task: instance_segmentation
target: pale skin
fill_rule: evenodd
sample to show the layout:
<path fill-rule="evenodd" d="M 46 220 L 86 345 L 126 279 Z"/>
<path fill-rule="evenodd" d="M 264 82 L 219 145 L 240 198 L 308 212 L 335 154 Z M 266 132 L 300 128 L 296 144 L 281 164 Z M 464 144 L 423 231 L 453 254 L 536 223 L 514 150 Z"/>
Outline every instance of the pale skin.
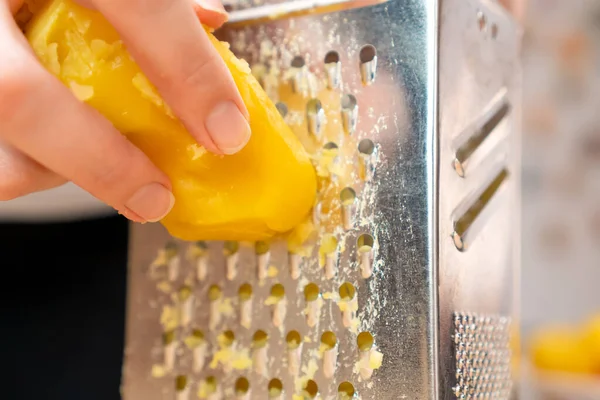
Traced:
<path fill-rule="evenodd" d="M 13 14 L 23 5 L 23 0 L 0 0 L 0 161 L 0 200 L 8 200 L 55 187 L 71 181 L 135 222 L 156 222 L 169 212 L 174 203 L 169 180 L 146 156 L 99 114 L 75 98 L 69 90 L 39 64 L 13 19 Z M 224 63 L 210 43 L 199 21 L 214 28 L 220 27 L 228 17 L 219 0 L 77 0 L 81 5 L 101 12 L 119 32 L 128 49 L 142 69 L 195 139 L 209 151 L 219 154 L 234 154 L 243 148 L 250 138 L 247 110 Z M 525 0 L 500 0 L 520 21 L 524 16 Z"/>

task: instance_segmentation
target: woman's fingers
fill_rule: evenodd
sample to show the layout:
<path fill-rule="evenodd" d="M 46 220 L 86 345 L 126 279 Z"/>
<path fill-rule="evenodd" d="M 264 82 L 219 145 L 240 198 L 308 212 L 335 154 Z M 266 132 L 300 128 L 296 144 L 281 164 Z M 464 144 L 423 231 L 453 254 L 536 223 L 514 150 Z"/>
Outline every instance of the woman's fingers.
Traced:
<path fill-rule="evenodd" d="M 97 112 L 77 100 L 65 86 L 41 66 L 22 40 L 21 34 L 16 26 L 7 6 L 0 3 L 0 52 L 4 61 L 0 64 L 0 139 L 8 143 L 45 167 L 70 180 L 135 221 L 157 221 L 169 212 L 174 202 L 168 178 L 136 147 L 131 143 Z"/>
<path fill-rule="evenodd" d="M 87 0 L 110 21 L 119 32 L 130 52 L 142 69 L 193 136 L 210 151 L 225 154 L 233 154 L 242 149 L 249 140 L 250 134 L 247 110 L 224 62 L 210 42 L 197 16 L 192 0 Z M 204 0 L 203 15 L 210 14 L 209 8 L 215 6 L 214 0 Z"/>
<path fill-rule="evenodd" d="M 0 201 L 11 200 L 32 193 L 53 188 L 64 184 L 66 180 L 41 165 L 7 143 L 0 141 Z"/>

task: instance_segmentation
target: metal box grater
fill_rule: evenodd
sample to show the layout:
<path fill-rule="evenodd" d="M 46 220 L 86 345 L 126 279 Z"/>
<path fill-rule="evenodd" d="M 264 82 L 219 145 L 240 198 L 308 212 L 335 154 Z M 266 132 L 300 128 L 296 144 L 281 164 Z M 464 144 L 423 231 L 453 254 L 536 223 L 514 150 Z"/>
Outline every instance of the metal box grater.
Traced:
<path fill-rule="evenodd" d="M 518 64 L 520 33 L 517 25 L 496 2 L 469 0 L 390 0 L 386 2 L 324 0 L 237 6 L 221 35 L 238 55 L 246 59 L 288 122 L 314 155 L 322 189 L 312 215 L 318 234 L 308 247 L 289 249 L 284 240 L 271 243 L 185 243 L 171 238 L 160 224 L 134 225 L 131 238 L 127 341 L 122 392 L 125 400 L 192 399 L 509 399 L 512 395 L 510 334 L 516 330 L 519 253 L 519 148 L 520 72 Z"/>

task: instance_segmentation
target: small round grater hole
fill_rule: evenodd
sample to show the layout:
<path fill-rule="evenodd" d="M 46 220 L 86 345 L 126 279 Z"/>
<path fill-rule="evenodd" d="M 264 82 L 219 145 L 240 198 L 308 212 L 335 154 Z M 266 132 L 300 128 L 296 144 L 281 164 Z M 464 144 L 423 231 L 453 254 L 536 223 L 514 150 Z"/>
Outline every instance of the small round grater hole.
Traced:
<path fill-rule="evenodd" d="M 208 250 L 208 246 L 206 242 L 204 241 L 199 241 L 195 242 L 194 245 L 193 245 L 197 251 L 201 254 L 202 254 Z"/>
<path fill-rule="evenodd" d="M 356 295 L 356 291 L 355 286 L 348 282 L 344 282 L 339 288 L 339 294 L 341 299 L 345 301 L 349 301 L 354 299 Z"/>
<path fill-rule="evenodd" d="M 338 150 L 338 145 L 336 143 L 332 142 L 328 142 L 323 146 L 324 150 Z"/>
<path fill-rule="evenodd" d="M 483 12 L 479 11 L 477 14 L 477 20 L 480 31 L 484 31 L 487 25 L 487 19 Z"/>
<path fill-rule="evenodd" d="M 238 292 L 239 299 L 242 301 L 246 301 L 250 299 L 252 297 L 253 291 L 252 287 L 253 286 L 248 283 L 244 283 L 239 287 Z"/>
<path fill-rule="evenodd" d="M 352 205 L 355 201 L 356 197 L 356 193 L 353 188 L 347 187 L 342 190 L 340 194 L 340 199 L 342 203 L 342 205 L 347 206 Z"/>
<path fill-rule="evenodd" d="M 176 391 L 179 392 L 184 391 L 187 387 L 188 381 L 187 377 L 184 375 L 180 375 L 176 377 L 176 383 L 175 381 Z"/>
<path fill-rule="evenodd" d="M 341 400 L 349 400 L 353 399 L 356 393 L 354 386 L 349 382 L 345 381 L 347 382 L 342 382 L 338 387 L 338 399 Z"/>
<path fill-rule="evenodd" d="M 322 104 L 320 100 L 316 98 L 312 98 L 307 102 L 306 109 L 306 115 L 309 133 L 314 136 L 319 136 L 325 121 L 325 112 Z"/>
<path fill-rule="evenodd" d="M 287 106 L 286 104 L 281 102 L 277 102 L 276 105 L 276 107 L 281 116 L 284 118 L 286 117 L 289 111 Z"/>
<path fill-rule="evenodd" d="M 357 247 L 359 252 L 362 253 L 371 251 L 374 245 L 374 241 L 373 237 L 369 234 L 363 234 L 358 237 L 357 242 Z"/>
<path fill-rule="evenodd" d="M 338 52 L 336 51 L 330 51 L 325 55 L 324 59 L 324 63 L 327 64 L 337 63 L 340 62 L 340 57 Z"/>
<path fill-rule="evenodd" d="M 270 296 L 277 302 L 281 301 L 284 298 L 285 294 L 285 289 L 283 285 L 281 284 L 276 284 L 271 287 Z"/>
<path fill-rule="evenodd" d="M 179 290 L 178 294 L 179 300 L 182 302 L 184 302 L 190 298 L 192 294 L 192 289 L 188 286 L 184 286 Z"/>
<path fill-rule="evenodd" d="M 368 63 L 374 61 L 377 55 L 377 53 L 376 49 L 373 45 L 367 44 L 369 45 L 364 45 L 361 49 L 359 53 L 359 58 L 361 63 Z"/>
<path fill-rule="evenodd" d="M 171 344 L 175 341 L 176 335 L 175 330 L 173 330 L 163 333 L 162 337 L 163 345 L 167 346 Z"/>
<path fill-rule="evenodd" d="M 365 156 L 369 156 L 373 154 L 375 147 L 375 145 L 373 141 L 369 139 L 364 139 L 359 142 L 358 149 L 359 153 Z"/>
<path fill-rule="evenodd" d="M 317 300 L 320 294 L 320 290 L 318 286 L 314 283 L 310 283 L 305 286 L 304 291 L 305 301 L 310 302 Z"/>
<path fill-rule="evenodd" d="M 269 243 L 261 241 L 255 243 L 255 251 L 257 255 L 262 255 L 268 253 L 270 249 L 270 247 Z"/>
<path fill-rule="evenodd" d="M 358 104 L 357 100 L 355 96 L 351 94 L 344 94 L 341 99 L 341 111 L 342 123 L 344 131 L 348 134 L 352 134 L 355 132 L 357 123 L 358 115 Z"/>
<path fill-rule="evenodd" d="M 287 334 L 286 339 L 287 345 L 289 349 L 296 349 L 300 346 L 302 342 L 302 338 L 299 332 L 295 330 L 292 330 Z"/>
<path fill-rule="evenodd" d="M 330 350 L 334 348 L 337 344 L 337 338 L 334 332 L 329 331 L 325 331 L 321 336 L 321 343 L 323 346 L 324 350 Z"/>
<path fill-rule="evenodd" d="M 230 241 L 226 241 L 224 244 L 224 253 L 226 256 L 230 256 L 236 254 L 239 250 L 239 244 L 238 242 Z"/>
<path fill-rule="evenodd" d="M 165 246 L 164 250 L 168 258 L 171 258 L 176 256 L 178 252 L 179 248 L 179 246 L 174 242 L 168 242 Z"/>
<path fill-rule="evenodd" d="M 216 301 L 220 299 L 222 295 L 222 291 L 220 287 L 217 285 L 211 285 L 208 292 L 208 296 L 211 302 L 212 301 Z"/>
<path fill-rule="evenodd" d="M 235 335 L 233 331 L 229 330 L 228 330 L 219 335 L 218 340 L 219 344 L 223 347 L 231 347 L 233 344 L 235 340 Z"/>
<path fill-rule="evenodd" d="M 250 386 L 248 379 L 244 377 L 241 377 L 236 380 L 235 385 L 235 392 L 237 396 L 242 396 L 248 393 Z"/>
<path fill-rule="evenodd" d="M 303 57 L 301 56 L 295 56 L 292 60 L 290 65 L 291 65 L 292 68 L 303 68 L 305 65 L 305 61 Z"/>
<path fill-rule="evenodd" d="M 268 341 L 268 334 L 262 330 L 258 330 L 254 333 L 252 341 L 252 346 L 255 348 L 263 348 L 267 345 Z"/>
<path fill-rule="evenodd" d="M 281 395 L 283 391 L 283 385 L 281 380 L 277 378 L 275 378 L 270 380 L 268 384 L 269 398 L 279 398 Z"/>
<path fill-rule="evenodd" d="M 367 332 L 361 332 L 357 337 L 357 344 L 358 348 L 361 352 L 365 352 L 371 350 L 374 344 L 374 339 L 371 333 Z"/>
<path fill-rule="evenodd" d="M 312 399 L 316 398 L 319 392 L 318 386 L 316 382 L 314 380 L 310 379 L 309 379 L 304 386 L 302 395 L 306 398 L 308 399 Z"/>
<path fill-rule="evenodd" d="M 204 338 L 205 338 L 203 331 L 202 331 L 198 329 L 193 329 L 192 333 L 189 338 L 187 343 L 185 343 L 190 345 L 189 347 L 193 348 L 198 346 L 204 342 Z"/>

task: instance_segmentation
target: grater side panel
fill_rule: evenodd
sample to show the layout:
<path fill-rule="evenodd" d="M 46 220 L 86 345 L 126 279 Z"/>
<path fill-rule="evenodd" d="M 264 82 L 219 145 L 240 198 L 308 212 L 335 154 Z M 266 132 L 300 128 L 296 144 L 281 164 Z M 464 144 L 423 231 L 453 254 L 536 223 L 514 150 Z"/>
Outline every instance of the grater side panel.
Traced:
<path fill-rule="evenodd" d="M 519 141 L 520 137 L 520 73 L 518 61 L 520 28 L 496 2 L 469 0 L 442 0 L 440 12 L 439 138 L 439 190 L 438 194 L 439 250 L 440 387 L 442 399 L 484 397 L 509 399 L 511 386 L 510 365 L 510 348 L 513 333 L 518 329 L 518 310 L 516 306 L 519 259 L 518 201 L 520 189 Z M 472 334 L 460 333 L 465 326 L 473 328 Z M 452 391 L 457 386 L 466 390 Z M 476 349 L 492 349 L 474 353 Z M 488 359 L 488 353 L 497 357 Z M 482 368 L 482 361 L 489 369 Z"/>
<path fill-rule="evenodd" d="M 195 400 L 201 384 L 210 376 L 214 376 L 224 391 L 208 400 L 236 398 L 233 389 L 237 378 L 246 377 L 250 383 L 250 399 L 268 398 L 267 385 L 272 378 L 280 379 L 285 389 L 284 399 L 297 399 L 298 392 L 287 370 L 289 362 L 285 341 L 286 333 L 294 329 L 307 339 L 302 355 L 303 375 L 309 374 L 316 363 L 318 368 L 310 375 L 319 388 L 319 399 L 338 399 L 338 384 L 352 382 L 360 399 L 437 399 L 437 309 L 434 246 L 434 153 L 437 16 L 437 0 L 394 0 L 378 6 L 337 13 L 276 21 L 268 24 L 220 32 L 235 53 L 247 60 L 252 68 L 268 66 L 277 80 L 286 82 L 295 76 L 289 68 L 295 57 L 301 56 L 310 74 L 317 77 L 317 85 L 325 86 L 326 69 L 322 60 L 329 51 L 336 50 L 341 61 L 341 87 L 333 91 L 334 95 L 353 94 L 358 104 L 358 119 L 354 133 L 343 133 L 350 124 L 328 114 L 330 122 L 340 126 L 339 132 L 333 132 L 345 165 L 357 171 L 362 164 L 354 149 L 367 138 L 377 146 L 373 177 L 365 182 L 352 172 L 347 183 L 354 189 L 357 201 L 356 219 L 349 229 L 334 229 L 340 244 L 335 277 L 327 278 L 314 250 L 303 264 L 300 278 L 294 280 L 289 271 L 291 259 L 283 242 L 271 246 L 269 263 L 279 272 L 261 282 L 256 277 L 258 262 L 251 246 L 240 245 L 237 274 L 232 280 L 226 277 L 227 260 L 223 253 L 224 243 L 210 243 L 207 249 L 209 270 L 204 281 L 195 280 L 197 264 L 186 256 L 194 244 L 176 241 L 179 273 L 175 280 L 150 277 L 156 272 L 168 275 L 169 262 L 156 263 L 156 258 L 172 240 L 160 225 L 134 225 L 131 234 L 129 297 L 123 392 L 124 400 Z M 252 333 L 261 328 L 269 335 L 267 371 L 262 375 L 251 368 L 230 371 L 207 364 L 200 372 L 194 371 L 191 351 L 180 342 L 195 328 L 203 329 L 213 352 L 217 343 L 217 335 L 229 328 L 243 349 L 252 349 Z M 316 327 L 307 327 L 302 289 L 309 283 L 316 283 L 324 294 L 332 294 L 343 282 L 350 282 L 356 287 L 358 302 L 358 331 L 345 327 L 338 305 L 323 298 L 325 306 Z M 174 329 L 178 338 L 175 368 L 166 372 L 160 369 L 164 359 L 163 326 L 169 316 L 164 309 L 176 304 L 177 289 L 190 284 L 196 301 L 191 326 Z M 383 358 L 382 366 L 366 379 L 357 371 L 357 332 L 370 332 Z M 298 108 L 298 97 L 285 88 L 266 88 L 273 99 L 285 103 L 288 123 L 304 131 L 312 129 L 305 120 L 304 107 L 313 95 L 309 93 Z M 320 335 L 326 331 L 336 333 L 338 340 L 338 356 L 333 376 L 327 377 L 318 354 Z M 209 285 L 219 285 L 235 311 L 225 314 L 214 330 L 209 329 L 211 306 L 207 300 Z M 273 326 L 271 308 L 264 305 L 270 289 L 275 283 L 281 283 L 289 296 L 282 328 Z M 241 284 L 250 282 L 254 289 L 251 329 L 240 326 L 236 293 Z M 373 236 L 373 276 L 363 278 L 357 258 L 358 238 L 365 232 Z M 361 47 L 371 44 L 377 51 L 377 72 L 363 70 L 359 62 Z M 175 384 L 177 375 L 187 376 L 189 393 L 178 396 Z M 318 89 L 315 95 L 325 104 L 331 91 Z M 360 72 L 373 74 L 375 80 L 366 86 Z"/>

